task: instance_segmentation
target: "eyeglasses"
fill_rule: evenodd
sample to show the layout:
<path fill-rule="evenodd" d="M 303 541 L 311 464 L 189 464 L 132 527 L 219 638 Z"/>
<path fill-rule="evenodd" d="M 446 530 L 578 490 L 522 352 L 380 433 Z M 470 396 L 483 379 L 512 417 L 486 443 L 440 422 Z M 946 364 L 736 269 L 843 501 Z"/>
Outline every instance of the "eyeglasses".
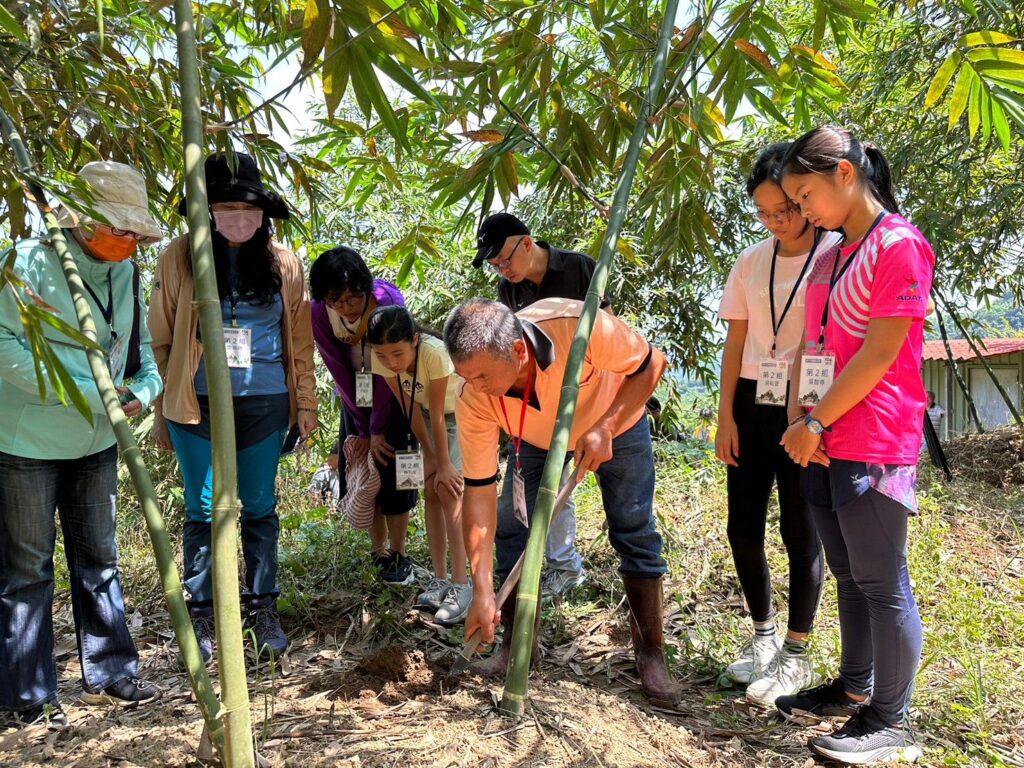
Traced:
<path fill-rule="evenodd" d="M 780 212 L 773 212 L 771 213 L 759 210 L 754 215 L 761 223 L 767 226 L 773 223 L 777 225 L 783 225 L 789 223 L 793 216 L 797 210 L 795 206 L 790 206 Z"/>
<path fill-rule="evenodd" d="M 113 236 L 121 238 L 130 238 L 138 242 L 140 242 L 146 239 L 146 235 L 141 235 L 129 230 L 125 230 L 113 227 L 96 222 L 93 226 L 97 229 L 101 228 L 106 230 Z"/>
<path fill-rule="evenodd" d="M 488 261 L 487 263 L 490 269 L 499 274 L 508 269 L 515 254 L 525 237 L 526 236 L 521 237 L 507 257 L 499 261 Z"/>
<path fill-rule="evenodd" d="M 326 302 L 329 306 L 334 307 L 342 306 L 345 307 L 360 307 L 365 300 L 366 294 L 362 292 L 358 293 L 350 293 L 345 296 L 339 296 L 327 297 Z"/>

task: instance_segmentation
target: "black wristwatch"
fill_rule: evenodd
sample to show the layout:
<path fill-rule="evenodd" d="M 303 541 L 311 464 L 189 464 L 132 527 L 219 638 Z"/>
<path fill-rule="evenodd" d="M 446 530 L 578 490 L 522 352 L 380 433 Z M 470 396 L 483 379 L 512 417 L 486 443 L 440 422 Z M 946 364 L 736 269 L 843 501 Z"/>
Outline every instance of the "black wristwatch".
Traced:
<path fill-rule="evenodd" d="M 804 419 L 804 423 L 807 429 L 813 434 L 817 436 L 821 436 L 823 432 L 827 431 L 823 424 L 818 419 L 814 418 L 811 414 L 807 414 Z"/>

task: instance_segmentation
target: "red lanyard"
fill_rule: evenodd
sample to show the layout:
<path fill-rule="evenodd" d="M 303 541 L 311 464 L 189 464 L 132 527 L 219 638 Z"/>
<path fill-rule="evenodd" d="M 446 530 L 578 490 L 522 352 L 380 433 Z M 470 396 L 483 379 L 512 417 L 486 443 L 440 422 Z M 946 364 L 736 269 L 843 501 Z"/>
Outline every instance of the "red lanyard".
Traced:
<path fill-rule="evenodd" d="M 516 457 L 516 469 L 520 470 L 519 455 L 523 437 L 524 423 L 531 391 L 531 385 L 530 378 L 528 377 L 521 409 L 520 415 L 518 436 L 513 435 L 510 422 L 504 402 L 504 396 L 499 400 L 504 417 L 508 428 L 508 432 L 512 441 Z"/>

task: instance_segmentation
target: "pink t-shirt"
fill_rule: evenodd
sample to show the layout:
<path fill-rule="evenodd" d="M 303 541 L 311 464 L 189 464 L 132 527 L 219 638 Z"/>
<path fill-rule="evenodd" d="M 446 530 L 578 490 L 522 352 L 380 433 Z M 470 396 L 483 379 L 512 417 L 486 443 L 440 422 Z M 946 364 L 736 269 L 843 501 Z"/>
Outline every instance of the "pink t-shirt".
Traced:
<path fill-rule="evenodd" d="M 769 357 L 773 340 L 769 288 L 775 239 L 768 238 L 745 249 L 730 271 L 720 304 L 719 315 L 722 320 L 748 320 L 748 326 L 742 355 L 741 378 L 757 380 L 759 361 Z M 806 253 L 793 257 L 777 257 L 774 290 L 777 323 L 782 316 L 784 308 L 796 285 L 797 292 L 789 310 L 782 320 L 776 344 L 776 358 L 792 363 L 799 348 L 804 314 L 804 295 L 807 279 L 806 273 L 798 287 L 796 283 L 810 254 Z M 815 254 L 829 250 L 842 239 L 838 234 L 829 232 L 822 235 Z"/>
<path fill-rule="evenodd" d="M 834 458 L 885 464 L 916 464 L 921 443 L 926 396 L 921 373 L 924 326 L 935 261 L 931 246 L 916 228 L 899 215 L 889 214 L 873 231 L 835 287 L 831 297 L 824 349 L 836 355 L 837 377 L 861 347 L 871 318 L 911 317 L 914 321 L 894 363 L 872 391 L 832 425 L 832 431 L 824 435 L 825 452 Z M 854 244 L 819 254 L 811 268 L 806 295 L 805 349 L 816 350 L 822 314 L 836 257 L 840 259 L 837 273 L 858 246 Z"/>

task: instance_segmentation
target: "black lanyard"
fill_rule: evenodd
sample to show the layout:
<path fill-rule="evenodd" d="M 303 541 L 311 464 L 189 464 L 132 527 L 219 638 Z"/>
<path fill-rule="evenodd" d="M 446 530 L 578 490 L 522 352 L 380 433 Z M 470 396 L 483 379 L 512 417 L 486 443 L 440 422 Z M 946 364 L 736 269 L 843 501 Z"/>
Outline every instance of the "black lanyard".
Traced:
<path fill-rule="evenodd" d="M 114 303 L 112 289 L 112 277 L 108 269 L 107 276 L 108 297 L 106 306 L 102 303 L 95 292 L 86 280 L 82 280 L 83 284 L 95 302 L 110 330 L 112 342 L 117 339 L 117 334 L 113 327 Z"/>
<path fill-rule="evenodd" d="M 399 400 L 403 415 L 406 419 L 407 432 L 410 442 L 410 448 L 412 447 L 414 437 L 412 429 L 413 416 L 414 412 L 416 387 L 418 378 L 418 362 L 420 347 L 423 343 L 421 338 L 420 344 L 417 345 L 414 362 L 414 370 L 412 378 L 412 386 L 409 395 L 409 408 L 406 409 L 404 396 L 404 392 L 400 375 L 396 373 L 396 382 L 398 386 Z"/>
<path fill-rule="evenodd" d="M 778 255 L 781 243 L 776 239 L 773 251 L 770 274 L 769 287 L 769 293 L 773 340 L 770 355 L 774 359 L 777 346 L 777 338 L 783 324 L 801 284 L 810 266 L 814 259 L 817 248 L 822 238 L 822 233 L 819 229 L 815 234 L 811 251 L 804 264 L 794 285 L 780 317 L 776 320 L 775 289 L 775 275 Z"/>
<path fill-rule="evenodd" d="M 861 247 L 876 228 L 888 214 L 884 209 L 876 218 L 864 236 L 859 242 L 837 275 L 836 273 L 841 255 L 841 249 L 837 249 L 829 283 L 829 289 L 823 309 L 817 348 L 819 353 L 824 349 L 825 331 L 829 317 L 829 308 L 832 294 L 835 287 L 854 261 Z"/>

